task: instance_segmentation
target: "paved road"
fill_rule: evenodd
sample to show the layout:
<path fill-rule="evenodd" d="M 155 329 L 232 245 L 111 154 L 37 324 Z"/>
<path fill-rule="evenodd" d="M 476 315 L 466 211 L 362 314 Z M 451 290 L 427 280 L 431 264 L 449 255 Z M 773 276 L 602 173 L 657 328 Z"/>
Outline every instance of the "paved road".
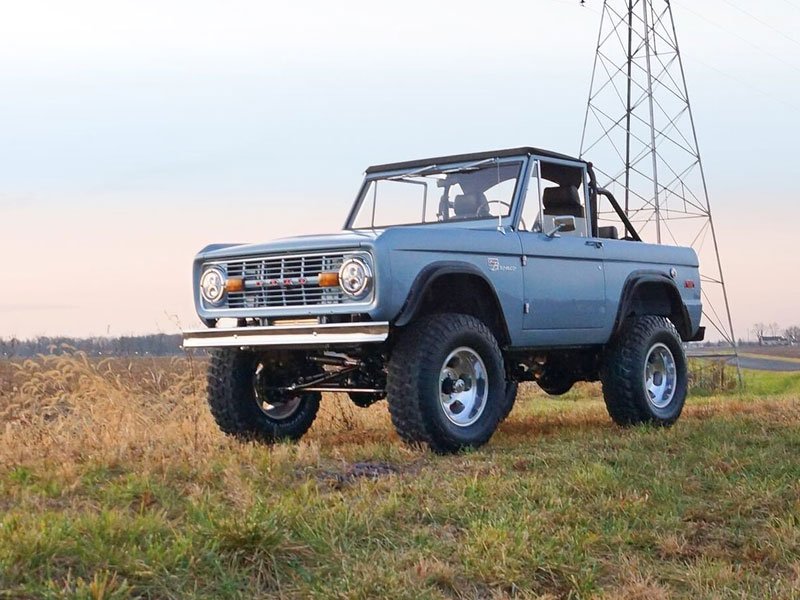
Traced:
<path fill-rule="evenodd" d="M 740 356 L 739 359 L 741 368 L 754 370 L 782 372 L 796 372 L 800 371 L 800 361 L 784 360 L 763 356 Z M 717 360 L 723 359 L 729 364 L 735 364 L 733 358 L 728 358 L 723 354 L 705 354 L 704 352 L 695 350 L 689 350 L 686 354 L 690 357 Z"/>
<path fill-rule="evenodd" d="M 739 359 L 740 367 L 744 369 L 760 370 L 765 371 L 778 371 L 787 372 L 800 371 L 800 362 L 793 362 L 767 358 L 760 358 L 741 356 Z M 728 364 L 734 364 L 734 360 L 730 360 Z"/>

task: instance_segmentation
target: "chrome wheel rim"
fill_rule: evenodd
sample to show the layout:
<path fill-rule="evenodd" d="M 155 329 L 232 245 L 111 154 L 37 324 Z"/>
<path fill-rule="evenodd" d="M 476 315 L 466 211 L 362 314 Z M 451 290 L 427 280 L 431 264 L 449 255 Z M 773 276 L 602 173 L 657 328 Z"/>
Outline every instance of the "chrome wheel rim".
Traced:
<path fill-rule="evenodd" d="M 664 343 L 658 343 L 651 347 L 646 357 L 644 371 L 644 386 L 649 401 L 654 408 L 663 409 L 669 405 L 675 394 L 677 379 L 677 371 L 675 359 L 670 349 Z"/>
<path fill-rule="evenodd" d="M 440 404 L 445 416 L 450 422 L 459 427 L 467 427 L 478 421 L 485 409 L 488 396 L 488 376 L 485 365 L 478 353 L 468 347 L 459 347 L 451 352 L 444 361 L 440 373 L 439 390 Z"/>
<path fill-rule="evenodd" d="M 299 408 L 302 401 L 302 396 L 296 396 L 288 398 L 284 401 L 278 402 L 267 397 L 267 395 L 259 391 L 258 381 L 264 366 L 259 364 L 256 369 L 253 385 L 255 402 L 261 412 L 272 420 L 278 421 L 285 420 L 293 416 Z"/>

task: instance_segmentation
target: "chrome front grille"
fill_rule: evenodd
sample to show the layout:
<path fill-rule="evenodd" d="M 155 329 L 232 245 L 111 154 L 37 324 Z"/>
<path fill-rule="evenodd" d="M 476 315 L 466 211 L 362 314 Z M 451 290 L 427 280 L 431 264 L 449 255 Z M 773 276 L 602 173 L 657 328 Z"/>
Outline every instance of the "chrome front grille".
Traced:
<path fill-rule="evenodd" d="M 228 278 L 241 278 L 244 282 L 244 290 L 239 292 L 227 292 L 225 307 L 231 309 L 274 308 L 331 305 L 350 303 L 355 301 L 343 294 L 338 287 L 320 287 L 318 277 L 321 272 L 337 272 L 344 260 L 345 256 L 354 255 L 353 251 L 321 254 L 274 256 L 230 260 L 220 263 L 225 268 Z"/>

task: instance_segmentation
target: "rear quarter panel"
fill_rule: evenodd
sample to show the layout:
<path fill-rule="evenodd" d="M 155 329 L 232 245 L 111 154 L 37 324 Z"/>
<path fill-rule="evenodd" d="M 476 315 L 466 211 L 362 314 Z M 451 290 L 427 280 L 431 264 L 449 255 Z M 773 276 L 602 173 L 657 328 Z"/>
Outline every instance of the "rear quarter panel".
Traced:
<path fill-rule="evenodd" d="M 606 280 L 606 302 L 609 333 L 613 330 L 614 322 L 625 283 L 633 272 L 643 270 L 656 271 L 670 277 L 670 271 L 674 268 L 676 272 L 674 279 L 676 286 L 687 309 L 692 325 L 692 331 L 696 331 L 700 324 L 702 309 L 701 291 L 698 256 L 692 248 L 650 244 L 620 240 L 609 240 L 603 239 Z M 686 287 L 686 281 L 694 281 L 694 287 Z"/>

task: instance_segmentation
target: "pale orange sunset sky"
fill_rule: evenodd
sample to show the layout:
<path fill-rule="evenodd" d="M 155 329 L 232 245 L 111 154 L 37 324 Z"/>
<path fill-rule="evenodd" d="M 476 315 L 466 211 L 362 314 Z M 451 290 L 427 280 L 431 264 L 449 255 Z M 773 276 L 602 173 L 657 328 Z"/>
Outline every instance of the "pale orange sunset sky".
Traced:
<path fill-rule="evenodd" d="M 601 6 L 600 1 L 542 0 L 527 2 L 407 2 L 401 7 L 364 2 L 329 3 L 191 2 L 167 0 L 158 3 L 80 0 L 72 2 L 5 2 L 0 30 L 0 255 L 6 260 L 0 270 L 0 337 L 66 334 L 78 336 L 176 331 L 197 324 L 191 300 L 190 268 L 193 254 L 210 241 L 259 241 L 294 234 L 339 230 L 367 165 L 416 157 L 530 145 L 577 155 Z M 798 237 L 797 143 L 800 133 L 800 17 L 800 4 L 778 0 L 756 3 L 722 0 L 672 1 L 710 189 L 737 336 L 744 338 L 754 321 L 800 324 Z"/>

